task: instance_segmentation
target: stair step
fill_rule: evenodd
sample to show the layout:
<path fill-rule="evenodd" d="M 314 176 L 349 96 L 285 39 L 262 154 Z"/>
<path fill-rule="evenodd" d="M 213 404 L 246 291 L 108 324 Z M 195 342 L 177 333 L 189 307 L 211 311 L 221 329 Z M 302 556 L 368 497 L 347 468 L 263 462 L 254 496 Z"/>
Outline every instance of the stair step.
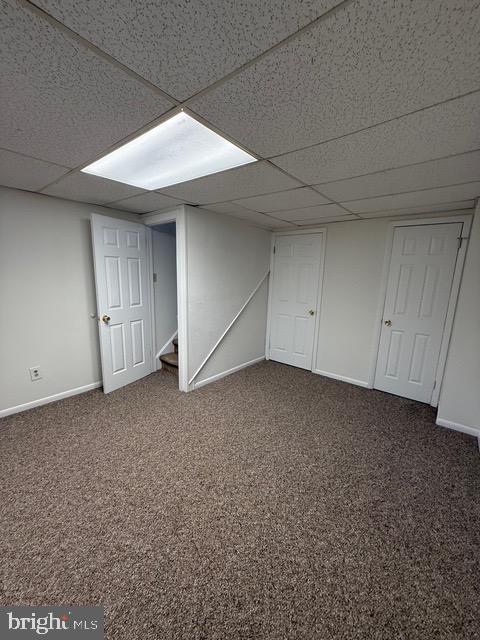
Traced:
<path fill-rule="evenodd" d="M 171 353 L 167 353 L 160 356 L 160 360 L 162 363 L 162 368 L 173 373 L 178 374 L 178 353 L 173 352 Z"/>

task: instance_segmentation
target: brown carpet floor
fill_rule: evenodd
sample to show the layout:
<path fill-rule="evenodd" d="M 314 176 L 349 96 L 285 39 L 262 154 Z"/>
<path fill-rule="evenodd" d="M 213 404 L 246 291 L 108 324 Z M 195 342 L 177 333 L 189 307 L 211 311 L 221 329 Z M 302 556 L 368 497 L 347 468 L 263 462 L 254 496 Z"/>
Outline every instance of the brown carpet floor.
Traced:
<path fill-rule="evenodd" d="M 0 420 L 1 530 L 1 570 L 0 599 L 3 604 L 92 604 L 106 607 L 107 638 L 127 640 L 324 639 L 479 639 L 480 537 L 480 459 L 474 438 L 434 426 L 434 411 L 426 405 L 338 382 L 275 363 L 262 363 L 191 394 L 179 394 L 172 374 L 160 372 L 108 396 L 96 391 Z"/>

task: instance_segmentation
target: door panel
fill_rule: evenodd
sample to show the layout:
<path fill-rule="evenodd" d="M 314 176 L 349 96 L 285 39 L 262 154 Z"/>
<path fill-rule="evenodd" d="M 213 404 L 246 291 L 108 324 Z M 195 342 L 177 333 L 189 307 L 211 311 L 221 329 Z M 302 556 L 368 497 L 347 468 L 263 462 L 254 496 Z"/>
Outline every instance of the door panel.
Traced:
<path fill-rule="evenodd" d="M 396 228 L 394 235 L 387 287 L 380 342 L 374 386 L 378 389 L 424 402 L 430 402 L 435 382 L 435 376 L 452 284 L 462 227 L 462 223 L 443 223 Z"/>
<path fill-rule="evenodd" d="M 99 320 L 99 329 L 101 352 L 103 384 L 105 394 L 141 378 L 152 372 L 152 329 L 151 325 L 149 291 L 147 287 L 147 264 L 146 227 L 140 224 L 93 214 L 91 218 L 98 313 L 101 319 L 104 315 L 109 318 L 107 322 Z"/>
<path fill-rule="evenodd" d="M 270 359 L 310 370 L 312 365 L 315 319 L 319 281 L 322 234 L 299 234 L 288 236 L 278 236 L 276 240 L 273 267 L 273 281 L 271 303 L 270 347 L 269 354 Z"/>

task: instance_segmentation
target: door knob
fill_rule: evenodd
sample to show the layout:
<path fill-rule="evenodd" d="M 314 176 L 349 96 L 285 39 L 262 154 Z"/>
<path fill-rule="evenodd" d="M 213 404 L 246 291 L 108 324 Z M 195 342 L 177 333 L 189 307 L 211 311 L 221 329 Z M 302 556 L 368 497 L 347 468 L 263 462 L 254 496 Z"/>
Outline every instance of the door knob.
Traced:
<path fill-rule="evenodd" d="M 108 315 L 105 314 L 101 316 L 101 320 L 106 324 L 108 324 L 111 319 Z"/>
<path fill-rule="evenodd" d="M 315 311 L 311 309 L 308 311 L 309 315 L 313 316 L 315 312 L 313 312 Z"/>
<path fill-rule="evenodd" d="M 392 323 L 391 320 L 385 320 L 384 323 L 387 326 L 391 326 Z"/>

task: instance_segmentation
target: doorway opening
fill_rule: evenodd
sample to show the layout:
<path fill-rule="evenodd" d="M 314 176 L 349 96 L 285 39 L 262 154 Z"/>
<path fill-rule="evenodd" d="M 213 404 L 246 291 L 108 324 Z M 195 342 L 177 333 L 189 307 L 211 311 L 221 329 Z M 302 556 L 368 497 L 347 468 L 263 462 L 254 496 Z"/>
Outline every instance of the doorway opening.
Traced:
<path fill-rule="evenodd" d="M 152 226 L 153 298 L 154 345 L 156 369 L 163 369 L 178 377 L 179 360 L 178 337 L 177 269 L 176 232 L 176 222 L 172 221 L 159 225 Z"/>

